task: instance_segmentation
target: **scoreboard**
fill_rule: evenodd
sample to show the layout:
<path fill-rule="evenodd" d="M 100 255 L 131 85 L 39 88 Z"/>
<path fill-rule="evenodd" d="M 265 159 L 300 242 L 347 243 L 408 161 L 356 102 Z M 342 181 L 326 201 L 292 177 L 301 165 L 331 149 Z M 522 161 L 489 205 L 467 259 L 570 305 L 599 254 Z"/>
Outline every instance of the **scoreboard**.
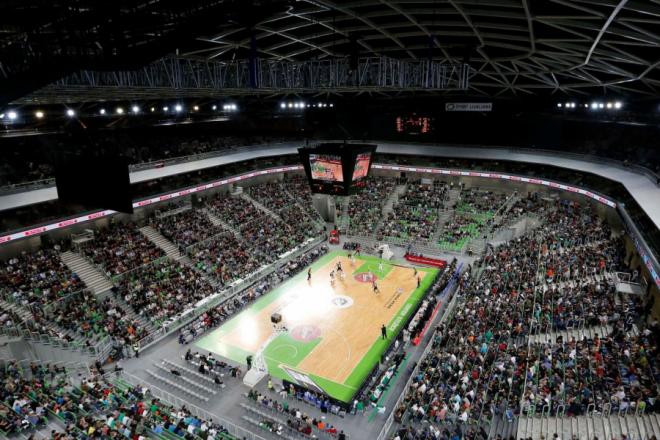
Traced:
<path fill-rule="evenodd" d="M 430 117 L 413 114 L 408 116 L 398 116 L 395 120 L 396 133 L 400 133 L 414 135 L 431 133 L 433 120 Z"/>
<path fill-rule="evenodd" d="M 314 147 L 306 147 L 298 149 L 300 159 L 305 170 L 312 193 L 339 195 L 348 195 L 356 192 L 365 185 L 371 166 L 376 149 L 376 145 L 364 144 L 323 143 Z"/>

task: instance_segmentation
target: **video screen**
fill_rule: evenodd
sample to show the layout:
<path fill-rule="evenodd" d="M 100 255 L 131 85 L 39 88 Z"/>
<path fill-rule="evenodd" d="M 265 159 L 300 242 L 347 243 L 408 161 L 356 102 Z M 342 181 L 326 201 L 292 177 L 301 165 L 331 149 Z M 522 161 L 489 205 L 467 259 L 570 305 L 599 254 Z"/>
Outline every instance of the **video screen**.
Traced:
<path fill-rule="evenodd" d="M 357 155 L 355 166 L 353 173 L 352 180 L 354 181 L 362 179 L 366 177 L 368 172 L 371 158 L 371 153 L 363 153 Z"/>
<path fill-rule="evenodd" d="M 396 118 L 396 132 L 406 134 L 413 135 L 426 134 L 430 132 L 432 128 L 432 119 L 425 116 L 419 116 L 414 114 L 409 116 L 400 116 Z"/>
<path fill-rule="evenodd" d="M 343 182 L 343 168 L 340 156 L 328 155 L 310 154 L 309 159 L 311 171 L 311 176 L 312 180 L 319 180 L 335 182 Z"/>

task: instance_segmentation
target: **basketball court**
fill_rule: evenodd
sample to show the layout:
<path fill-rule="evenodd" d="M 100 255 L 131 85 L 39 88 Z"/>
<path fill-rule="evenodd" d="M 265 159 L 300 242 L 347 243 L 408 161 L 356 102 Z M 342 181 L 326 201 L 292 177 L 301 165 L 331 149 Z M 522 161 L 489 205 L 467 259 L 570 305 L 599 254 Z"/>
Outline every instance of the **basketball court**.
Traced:
<path fill-rule="evenodd" d="M 388 263 L 375 257 L 365 256 L 357 257 L 351 262 L 346 251 L 334 251 L 322 257 L 311 265 L 312 277 L 307 282 L 307 268 L 273 291 L 257 300 L 245 310 L 197 342 L 199 347 L 245 365 L 247 355 L 254 355 L 262 349 L 269 374 L 323 392 L 341 401 L 349 402 L 378 361 L 381 355 L 393 341 L 430 286 L 438 269 L 417 267 L 420 284 L 419 289 L 413 267 Z M 279 333 L 275 331 L 270 318 L 273 313 L 280 313 L 287 331 Z M 343 266 L 344 278 L 336 275 L 333 287 L 330 282 L 330 272 L 335 270 L 338 262 Z M 385 323 L 389 339 L 382 340 L 381 327 Z M 371 282 L 375 276 L 380 293 L 374 293 Z"/>

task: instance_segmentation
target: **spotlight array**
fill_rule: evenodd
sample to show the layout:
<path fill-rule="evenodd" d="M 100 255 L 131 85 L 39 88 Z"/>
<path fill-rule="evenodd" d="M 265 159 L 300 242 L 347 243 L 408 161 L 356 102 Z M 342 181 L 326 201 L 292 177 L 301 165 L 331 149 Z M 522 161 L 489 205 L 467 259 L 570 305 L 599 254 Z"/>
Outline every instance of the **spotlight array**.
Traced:
<path fill-rule="evenodd" d="M 303 109 L 312 107 L 315 108 L 321 108 L 334 107 L 334 103 L 327 103 L 321 102 L 310 104 L 312 103 L 305 103 L 303 100 L 298 102 L 280 102 L 279 108 L 283 110 L 288 109 Z"/>
<path fill-rule="evenodd" d="M 223 104 L 216 104 L 196 105 L 186 108 L 183 103 L 176 103 L 160 107 L 163 113 L 169 113 L 196 112 L 208 109 L 213 111 L 232 112 L 237 112 L 239 108 L 237 103 L 228 102 Z M 137 102 L 126 107 L 120 105 L 110 109 L 103 107 L 98 107 L 91 115 L 95 114 L 101 116 L 112 116 L 141 115 L 149 112 L 154 113 L 160 108 L 153 106 L 149 106 L 141 107 Z M 320 102 L 311 103 L 302 100 L 292 101 L 279 102 L 279 108 L 282 110 L 290 110 L 301 111 L 311 108 L 317 108 L 321 109 L 334 107 L 334 103 Z M 0 119 L 4 119 L 8 121 L 13 121 L 18 119 L 19 115 L 17 111 L 12 109 L 0 114 Z M 30 115 L 35 119 L 40 120 L 46 118 L 46 110 L 37 108 L 30 111 Z M 83 113 L 78 114 L 78 109 L 72 108 L 65 108 L 65 116 L 71 118 L 88 116 Z M 558 104 L 560 108 L 564 104 Z"/>
<path fill-rule="evenodd" d="M 569 102 L 563 103 L 559 102 L 556 104 L 557 108 L 574 109 L 579 106 L 583 106 L 585 108 L 595 110 L 604 109 L 613 110 L 619 110 L 623 107 L 623 103 L 620 101 L 611 101 L 607 102 L 593 101 L 594 102 L 581 104 L 579 105 L 574 102 Z"/>

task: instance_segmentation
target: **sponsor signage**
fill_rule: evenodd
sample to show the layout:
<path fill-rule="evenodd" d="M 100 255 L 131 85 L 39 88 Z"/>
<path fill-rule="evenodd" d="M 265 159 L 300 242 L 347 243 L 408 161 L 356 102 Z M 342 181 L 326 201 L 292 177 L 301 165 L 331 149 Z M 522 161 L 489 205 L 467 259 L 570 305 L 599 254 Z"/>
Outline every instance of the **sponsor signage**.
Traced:
<path fill-rule="evenodd" d="M 613 201 L 583 189 L 553 182 L 532 178 L 522 177 L 496 173 L 474 172 L 451 170 L 447 170 L 434 168 L 408 167 L 399 165 L 395 166 L 386 164 L 375 164 L 372 166 L 376 169 L 399 171 L 429 173 L 435 173 L 476 177 L 505 180 L 519 181 L 539 185 L 546 186 L 550 188 L 559 188 L 567 191 L 579 193 L 610 207 L 616 208 L 616 203 Z"/>
<path fill-rule="evenodd" d="M 496 173 L 476 172 L 419 167 L 410 167 L 398 165 L 378 164 L 372 164 L 373 169 L 427 173 L 448 175 L 471 176 L 485 178 L 526 182 L 546 186 L 552 188 L 557 188 L 585 195 L 590 198 L 610 207 L 616 208 L 616 203 L 606 198 L 602 197 L 584 189 L 542 180 Z M 304 170 L 301 164 L 292 166 L 280 167 L 250 172 L 191 188 L 134 202 L 132 207 L 137 208 L 164 201 L 175 199 L 190 194 L 230 183 L 241 181 L 259 175 L 263 175 Z M 0 237 L 0 244 L 40 234 L 46 232 L 97 219 L 115 214 L 114 210 L 104 210 L 70 219 L 62 220 L 46 225 L 6 235 Z M 658 275 L 653 272 L 654 278 Z"/>
<path fill-rule="evenodd" d="M 133 207 L 137 208 L 164 201 L 173 199 L 204 190 L 253 177 L 258 174 L 260 175 L 296 171 L 304 169 L 299 165 L 282 167 L 263 170 L 257 173 L 251 172 L 196 187 L 158 196 L 140 201 L 133 202 Z M 115 214 L 117 211 L 109 210 L 104 210 L 65 220 L 60 220 L 54 223 L 6 235 L 0 237 L 0 244 L 24 238 L 41 234 L 46 232 L 105 217 Z"/>
<path fill-rule="evenodd" d="M 459 102 L 455 103 L 445 103 L 445 111 L 450 112 L 488 112 L 492 111 L 493 102 L 474 102 L 470 103 L 466 102 Z"/>

